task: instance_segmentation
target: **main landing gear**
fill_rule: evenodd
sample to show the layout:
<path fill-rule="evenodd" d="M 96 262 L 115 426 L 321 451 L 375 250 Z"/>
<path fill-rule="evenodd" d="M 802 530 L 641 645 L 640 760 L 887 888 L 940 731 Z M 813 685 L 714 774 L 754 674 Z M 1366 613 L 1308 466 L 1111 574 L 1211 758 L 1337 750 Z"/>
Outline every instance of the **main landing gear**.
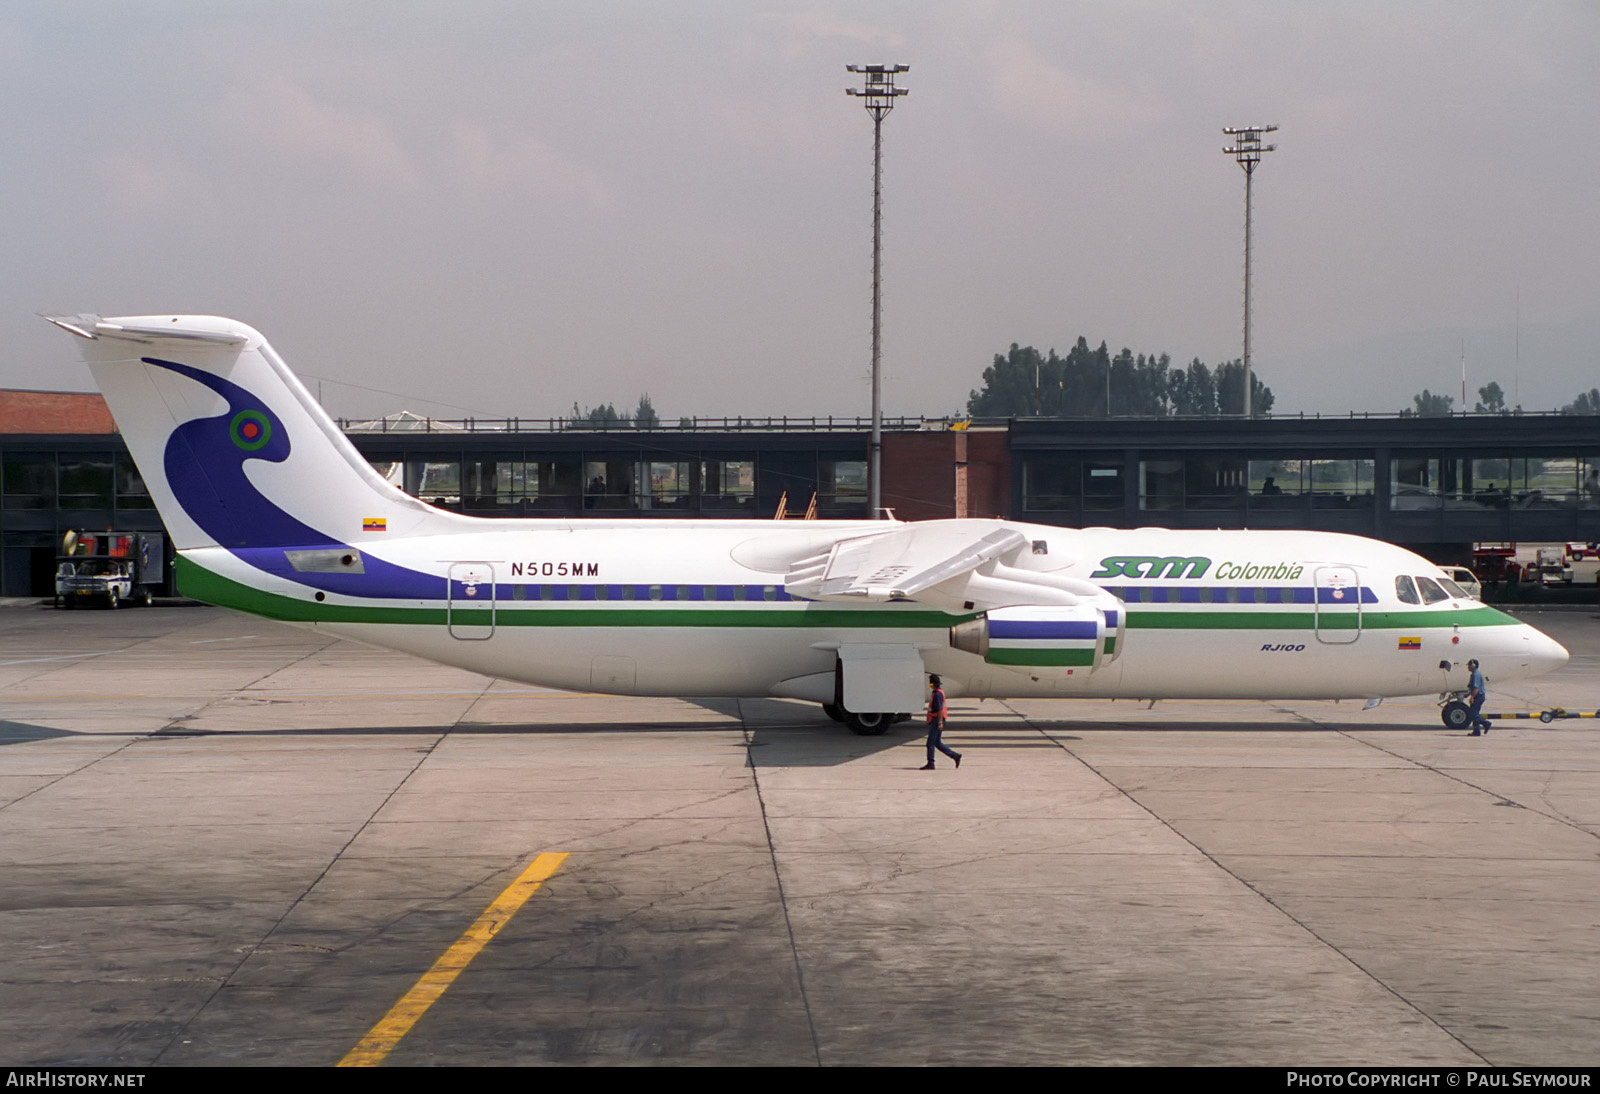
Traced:
<path fill-rule="evenodd" d="M 824 703 L 821 708 L 832 720 L 846 724 L 855 735 L 868 736 L 878 736 L 886 732 L 890 725 L 895 724 L 908 718 L 908 714 L 879 712 L 859 713 L 845 710 L 841 705 L 833 703 Z"/>

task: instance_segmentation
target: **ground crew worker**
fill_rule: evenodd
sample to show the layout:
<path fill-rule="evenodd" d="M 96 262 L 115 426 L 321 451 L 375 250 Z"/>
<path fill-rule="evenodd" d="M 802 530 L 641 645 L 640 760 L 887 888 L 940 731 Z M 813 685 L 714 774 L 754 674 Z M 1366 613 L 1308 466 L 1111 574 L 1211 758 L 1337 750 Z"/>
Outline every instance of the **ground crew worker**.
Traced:
<path fill-rule="evenodd" d="M 926 765 L 920 770 L 935 770 L 934 758 L 936 749 L 953 759 L 958 769 L 961 763 L 962 756 L 942 743 L 942 733 L 946 719 L 946 699 L 941 679 L 936 673 L 930 676 L 931 691 L 928 703 L 927 716 L 928 731 L 926 748 L 927 760 Z"/>
<path fill-rule="evenodd" d="M 1481 712 L 1487 697 L 1486 692 L 1485 679 L 1480 669 L 1478 660 L 1470 659 L 1468 663 L 1469 675 L 1468 711 L 1472 727 L 1471 736 L 1486 735 L 1491 727 L 1491 722 L 1482 716 Z"/>

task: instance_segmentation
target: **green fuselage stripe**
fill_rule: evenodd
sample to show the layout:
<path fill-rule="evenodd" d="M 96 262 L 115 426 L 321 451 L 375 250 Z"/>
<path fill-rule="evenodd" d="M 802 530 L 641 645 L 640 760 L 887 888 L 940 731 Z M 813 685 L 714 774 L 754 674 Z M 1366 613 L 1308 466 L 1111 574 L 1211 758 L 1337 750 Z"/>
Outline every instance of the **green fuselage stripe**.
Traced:
<path fill-rule="evenodd" d="M 929 609 L 890 607 L 865 610 L 794 601 L 787 607 L 702 608 L 652 607 L 620 608 L 587 608 L 544 606 L 542 602 L 499 602 L 492 611 L 479 605 L 373 606 L 334 601 L 315 601 L 309 588 L 305 600 L 257 589 L 218 574 L 180 555 L 176 561 L 179 591 L 197 600 L 288 622 L 400 624 L 467 627 L 683 627 L 827 627 L 943 629 L 976 616 L 972 613 L 955 616 Z"/>
<path fill-rule="evenodd" d="M 992 664 L 1016 666 L 1088 666 L 1094 663 L 1094 651 L 1090 649 L 1045 649 L 999 648 L 991 646 L 986 660 Z"/>
<path fill-rule="evenodd" d="M 864 608 L 841 608 L 810 602 L 736 608 L 682 608 L 662 606 L 606 609 L 546 606 L 541 602 L 500 602 L 493 611 L 479 606 L 375 606 L 336 601 L 315 601 L 309 588 L 303 599 L 257 589 L 213 572 L 181 555 L 176 560 L 176 577 L 182 594 L 209 603 L 287 622 L 353 623 L 517 627 L 824 627 L 941 629 L 978 616 L 974 613 L 957 616 L 934 610 L 887 605 Z M 1311 611 L 1234 610 L 1212 607 L 1155 610 L 1127 607 L 1126 624 L 1130 630 L 1354 630 L 1357 624 L 1355 613 L 1323 613 L 1321 620 Z M 1458 610 L 1402 612 L 1363 611 L 1359 617 L 1362 630 L 1402 630 L 1517 625 L 1517 621 L 1491 607 Z M 1070 664 L 1074 662 L 1037 661 L 1043 651 L 1028 651 L 1026 664 Z"/>
<path fill-rule="evenodd" d="M 1131 610 L 1126 613 L 1128 629 L 1189 629 L 1356 630 L 1358 618 L 1354 612 L 1324 613 L 1319 617 L 1310 611 L 1265 611 L 1198 609 L 1190 610 Z M 1398 630 L 1517 625 L 1517 621 L 1494 608 L 1480 607 L 1465 609 L 1405 612 L 1362 611 L 1358 617 L 1361 630 Z"/>

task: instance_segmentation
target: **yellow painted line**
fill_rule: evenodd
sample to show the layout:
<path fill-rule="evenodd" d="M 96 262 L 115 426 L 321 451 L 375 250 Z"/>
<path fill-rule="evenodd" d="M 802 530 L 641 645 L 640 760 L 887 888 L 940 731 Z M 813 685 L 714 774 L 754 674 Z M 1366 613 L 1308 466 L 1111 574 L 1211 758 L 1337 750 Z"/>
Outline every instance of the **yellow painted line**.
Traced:
<path fill-rule="evenodd" d="M 467 930 L 339 1063 L 338 1067 L 369 1067 L 379 1065 L 384 1059 L 487 944 L 567 858 L 567 853 L 542 853 L 515 879 Z"/>

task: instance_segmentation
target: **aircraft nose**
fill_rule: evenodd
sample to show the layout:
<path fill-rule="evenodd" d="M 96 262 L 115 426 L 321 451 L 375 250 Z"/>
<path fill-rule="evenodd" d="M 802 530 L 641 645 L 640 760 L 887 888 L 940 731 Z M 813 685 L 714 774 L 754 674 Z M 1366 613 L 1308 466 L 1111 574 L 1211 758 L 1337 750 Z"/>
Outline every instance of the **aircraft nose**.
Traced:
<path fill-rule="evenodd" d="M 1530 674 L 1542 674 L 1554 671 L 1565 665 L 1569 659 L 1569 653 L 1562 645 L 1536 629 L 1529 628 L 1531 633 L 1527 636 L 1529 647 L 1528 653 Z"/>

